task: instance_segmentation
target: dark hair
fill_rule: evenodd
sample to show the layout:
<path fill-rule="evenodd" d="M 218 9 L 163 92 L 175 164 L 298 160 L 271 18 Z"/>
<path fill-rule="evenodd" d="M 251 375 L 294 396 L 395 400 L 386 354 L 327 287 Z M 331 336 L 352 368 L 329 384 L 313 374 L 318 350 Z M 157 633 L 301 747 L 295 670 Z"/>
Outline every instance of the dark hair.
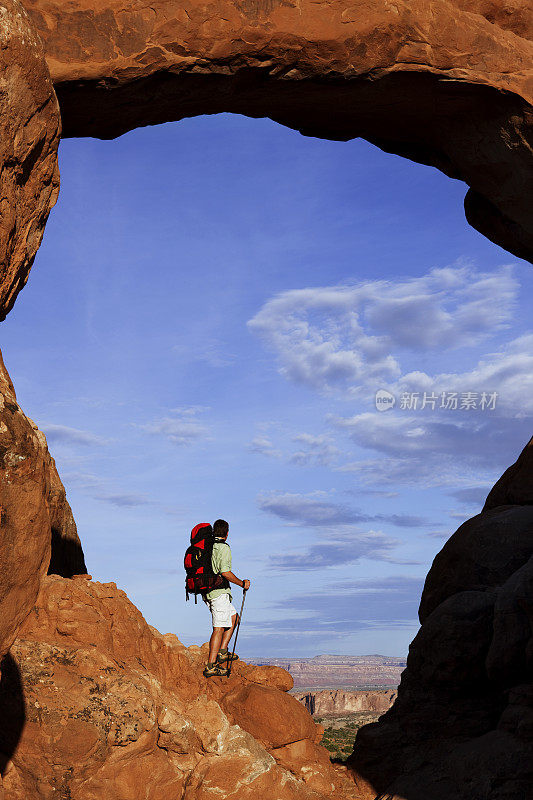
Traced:
<path fill-rule="evenodd" d="M 222 519 L 218 519 L 214 522 L 213 529 L 215 537 L 224 537 L 228 534 L 229 526 L 228 522 Z"/>

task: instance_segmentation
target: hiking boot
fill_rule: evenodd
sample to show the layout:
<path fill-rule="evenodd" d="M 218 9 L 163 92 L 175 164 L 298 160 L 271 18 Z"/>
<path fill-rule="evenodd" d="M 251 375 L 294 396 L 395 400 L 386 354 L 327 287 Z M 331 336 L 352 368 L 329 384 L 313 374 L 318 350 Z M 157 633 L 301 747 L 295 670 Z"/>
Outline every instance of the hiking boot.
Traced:
<path fill-rule="evenodd" d="M 228 669 L 219 664 L 215 662 L 213 665 L 207 664 L 203 672 L 204 677 L 208 678 L 211 677 L 224 677 L 228 675 Z"/>
<path fill-rule="evenodd" d="M 216 661 L 216 665 L 233 663 L 235 661 L 239 659 L 239 656 L 235 654 L 232 654 L 227 651 L 224 653 L 220 651 L 217 655 Z"/>

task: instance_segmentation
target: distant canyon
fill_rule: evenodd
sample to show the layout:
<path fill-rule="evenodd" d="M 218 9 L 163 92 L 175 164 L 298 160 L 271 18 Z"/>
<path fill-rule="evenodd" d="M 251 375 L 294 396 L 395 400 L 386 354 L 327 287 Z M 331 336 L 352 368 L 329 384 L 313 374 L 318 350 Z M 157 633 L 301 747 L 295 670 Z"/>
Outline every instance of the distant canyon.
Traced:
<path fill-rule="evenodd" d="M 318 717 L 350 714 L 353 713 L 371 711 L 379 714 L 384 713 L 391 707 L 397 696 L 397 690 L 370 690 L 348 691 L 340 689 L 331 689 L 306 692 L 291 692 L 296 699 L 303 703 L 311 714 Z"/>
<path fill-rule="evenodd" d="M 309 658 L 288 658 L 254 659 L 254 663 L 281 667 L 289 672 L 294 679 L 294 692 L 315 689 L 347 689 L 351 690 L 374 689 L 394 689 L 399 685 L 401 674 L 406 666 L 406 658 L 377 655 L 349 656 L 336 655 L 322 655 Z"/>

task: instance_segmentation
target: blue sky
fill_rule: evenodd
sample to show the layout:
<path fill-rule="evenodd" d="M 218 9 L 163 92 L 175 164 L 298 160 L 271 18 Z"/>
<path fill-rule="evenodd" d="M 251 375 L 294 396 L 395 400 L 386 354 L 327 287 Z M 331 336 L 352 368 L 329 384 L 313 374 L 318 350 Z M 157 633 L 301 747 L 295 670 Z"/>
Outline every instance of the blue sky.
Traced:
<path fill-rule="evenodd" d="M 62 190 L 28 283 L 3 326 L 2 348 L 22 406 L 46 433 L 73 508 L 91 574 L 95 580 L 116 581 L 159 630 L 175 632 L 187 644 L 208 639 L 210 619 L 204 606 L 184 602 L 182 558 L 190 530 L 197 522 L 228 518 L 236 574 L 251 578 L 240 652 L 250 656 L 307 656 L 319 653 L 404 655 L 417 629 L 416 613 L 423 580 L 434 556 L 461 522 L 479 511 L 489 487 L 516 457 L 530 435 L 533 406 L 533 340 L 528 313 L 533 287 L 532 268 L 483 238 L 465 223 L 462 207 L 465 185 L 361 142 L 337 143 L 307 138 L 268 121 L 219 114 L 135 131 L 113 141 L 65 140 L 60 147 Z M 376 391 L 389 391 L 397 402 L 387 411 L 376 410 Z"/>

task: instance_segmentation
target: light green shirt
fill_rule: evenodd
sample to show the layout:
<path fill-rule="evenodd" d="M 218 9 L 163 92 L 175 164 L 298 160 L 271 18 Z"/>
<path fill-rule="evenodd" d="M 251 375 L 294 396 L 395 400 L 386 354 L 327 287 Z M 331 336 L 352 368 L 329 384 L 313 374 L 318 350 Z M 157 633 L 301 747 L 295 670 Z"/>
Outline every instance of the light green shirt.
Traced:
<path fill-rule="evenodd" d="M 212 559 L 212 569 L 215 574 L 231 571 L 232 563 L 231 550 L 229 545 L 224 542 L 216 542 L 213 546 Z M 225 593 L 230 594 L 230 601 L 232 598 L 230 588 L 213 589 L 205 595 L 208 600 L 212 600 Z"/>

